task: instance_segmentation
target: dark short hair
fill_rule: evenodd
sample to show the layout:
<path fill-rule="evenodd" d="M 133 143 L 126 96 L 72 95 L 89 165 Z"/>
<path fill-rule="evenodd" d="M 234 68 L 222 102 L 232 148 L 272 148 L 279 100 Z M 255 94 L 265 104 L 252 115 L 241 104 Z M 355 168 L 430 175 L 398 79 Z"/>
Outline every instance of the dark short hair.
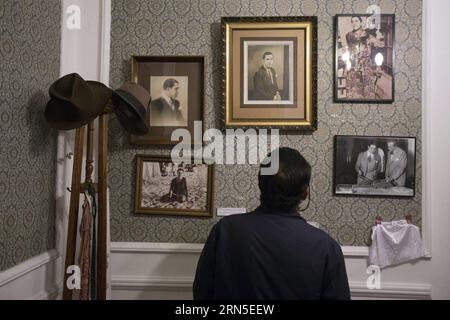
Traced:
<path fill-rule="evenodd" d="M 178 84 L 178 81 L 174 79 L 170 78 L 171 79 L 166 79 L 163 84 L 163 89 L 166 90 L 169 88 L 171 88 L 176 84 Z"/>
<path fill-rule="evenodd" d="M 262 57 L 262 59 L 265 59 L 266 56 L 271 55 L 273 56 L 273 53 L 271 52 L 265 52 Z"/>
<path fill-rule="evenodd" d="M 309 185 L 311 177 L 311 166 L 297 150 L 290 148 L 284 147 L 279 149 L 279 168 L 277 173 L 273 175 L 261 175 L 261 169 L 258 176 L 259 184 L 259 188 L 261 192 L 260 199 L 262 205 L 271 209 L 286 211 L 291 211 L 296 208 L 300 203 L 304 194 L 305 190 Z M 261 164 L 260 169 L 264 167 L 270 167 L 270 164 Z M 270 158 L 271 152 L 268 156 Z"/>
<path fill-rule="evenodd" d="M 352 15 L 351 18 L 352 21 L 354 17 L 355 18 L 358 18 L 362 24 L 362 20 L 361 16 L 356 15 Z"/>
<path fill-rule="evenodd" d="M 184 169 L 182 168 L 178 168 L 177 171 L 177 173 L 181 171 L 182 172 L 184 172 Z"/>
<path fill-rule="evenodd" d="M 377 145 L 376 141 L 372 140 L 370 140 L 368 144 L 368 147 L 372 145 L 377 146 Z"/>
<path fill-rule="evenodd" d="M 397 141 L 393 140 L 389 140 L 388 139 L 387 144 L 392 143 L 396 146 L 397 146 Z"/>

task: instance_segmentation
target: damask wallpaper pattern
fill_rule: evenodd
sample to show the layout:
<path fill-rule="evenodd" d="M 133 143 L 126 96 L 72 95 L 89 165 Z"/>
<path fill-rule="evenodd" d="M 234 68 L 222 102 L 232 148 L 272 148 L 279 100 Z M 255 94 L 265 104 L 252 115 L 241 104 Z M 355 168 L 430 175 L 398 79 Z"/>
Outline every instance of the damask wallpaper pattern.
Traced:
<path fill-rule="evenodd" d="M 286 0 L 191 0 L 138 0 L 124 1 L 112 0 L 112 25 L 110 85 L 116 89 L 125 81 L 130 79 L 130 56 L 135 55 L 206 55 L 206 81 L 205 128 L 219 127 L 221 84 L 221 37 L 220 16 L 289 16 L 318 15 L 318 129 L 313 135 L 281 135 L 280 144 L 298 149 L 313 166 L 311 203 L 308 210 L 302 214 L 306 219 L 317 222 L 341 244 L 348 246 L 363 246 L 369 243 L 371 227 L 377 214 L 381 214 L 384 220 L 403 218 L 405 214 L 412 214 L 415 223 L 421 226 L 421 94 L 422 0 L 382 0 L 378 1 L 356 0 L 306 0 L 302 1 Z M 391 105 L 363 104 L 333 104 L 333 29 L 334 15 L 345 13 L 364 13 L 370 4 L 378 4 L 384 13 L 396 13 L 395 74 L 395 103 Z M 416 194 L 415 199 L 393 199 L 332 197 L 333 164 L 333 141 L 334 135 L 347 135 L 408 136 L 417 137 Z M 111 241 L 179 242 L 198 243 L 204 242 L 211 227 L 219 218 L 198 218 L 149 216 L 133 214 L 134 199 L 135 167 L 134 158 L 135 154 L 170 155 L 170 148 L 165 146 L 133 146 L 128 144 L 128 136 L 121 128 L 117 120 L 112 118 L 110 133 L 109 177 L 111 192 Z M 250 211 L 258 205 L 257 167 L 248 165 L 223 166 L 218 164 L 215 168 L 214 207 L 245 207 Z"/>
<path fill-rule="evenodd" d="M 60 23 L 61 9 L 59 0 L 19 0 L 1 0 L 0 5 L 0 142 L 0 271 L 14 266 L 25 260 L 55 247 L 54 239 L 55 209 L 56 133 L 45 123 L 44 108 L 48 98 L 48 87 L 59 76 L 60 48 Z"/>

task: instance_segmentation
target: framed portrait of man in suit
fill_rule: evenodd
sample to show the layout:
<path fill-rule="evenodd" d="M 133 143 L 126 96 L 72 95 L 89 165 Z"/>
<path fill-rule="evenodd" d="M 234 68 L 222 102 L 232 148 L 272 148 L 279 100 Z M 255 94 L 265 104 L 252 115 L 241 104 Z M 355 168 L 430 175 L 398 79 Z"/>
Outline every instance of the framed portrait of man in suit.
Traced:
<path fill-rule="evenodd" d="M 147 121 L 149 125 L 149 132 L 142 136 L 130 135 L 130 144 L 176 144 L 180 141 L 172 141 L 171 136 L 173 131 L 179 128 L 187 129 L 194 137 L 194 121 L 203 121 L 204 87 L 204 68 L 205 58 L 201 56 L 133 56 L 131 60 L 132 82 L 138 83 L 150 93 L 152 99 L 147 108 Z"/>
<path fill-rule="evenodd" d="M 222 17 L 223 42 L 224 46 L 223 116 L 224 128 L 240 127 L 259 128 L 267 127 L 291 130 L 303 130 L 312 131 L 317 129 L 317 17 Z"/>
<path fill-rule="evenodd" d="M 334 195 L 361 196 L 396 197 L 415 197 L 415 170 L 416 148 L 416 138 L 412 137 L 387 137 L 365 136 L 335 136 Z"/>

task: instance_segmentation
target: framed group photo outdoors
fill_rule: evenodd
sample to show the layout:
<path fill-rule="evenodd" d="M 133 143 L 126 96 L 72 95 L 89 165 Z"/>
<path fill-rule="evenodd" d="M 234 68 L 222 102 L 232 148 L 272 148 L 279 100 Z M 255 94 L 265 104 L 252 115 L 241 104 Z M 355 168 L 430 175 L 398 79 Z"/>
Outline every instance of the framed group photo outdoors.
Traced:
<path fill-rule="evenodd" d="M 149 132 L 142 136 L 130 135 L 130 143 L 135 144 L 176 144 L 180 141 L 171 141 L 171 133 L 178 128 L 188 129 L 193 137 L 194 131 L 194 121 L 203 121 L 204 89 L 204 74 L 205 58 L 201 56 L 166 56 L 162 57 L 152 56 L 133 56 L 131 60 L 131 75 L 132 81 L 140 85 L 150 93 L 152 100 L 147 111 L 147 119 L 149 126 Z"/>
<path fill-rule="evenodd" d="M 335 195 L 373 196 L 390 197 L 415 197 L 415 191 L 416 137 L 381 137 L 359 136 L 335 136 L 334 191 Z"/>
<path fill-rule="evenodd" d="M 370 15 L 366 14 L 342 14 L 335 17 L 335 28 L 334 32 L 335 46 L 334 89 L 334 101 L 345 103 L 392 103 L 394 99 L 394 58 L 395 15 L 389 14 Z"/>
<path fill-rule="evenodd" d="M 158 157 L 143 155 L 136 155 L 136 176 L 135 213 L 162 215 L 200 216 L 212 217 L 213 169 L 213 165 L 209 165 L 205 163 L 196 163 L 196 161 L 182 161 L 178 163 L 173 163 L 170 157 Z"/>
<path fill-rule="evenodd" d="M 317 17 L 222 17 L 222 24 L 224 51 L 224 85 L 223 92 L 224 114 L 224 128 L 243 127 L 251 128 L 266 127 L 277 128 L 285 130 L 317 130 Z"/>

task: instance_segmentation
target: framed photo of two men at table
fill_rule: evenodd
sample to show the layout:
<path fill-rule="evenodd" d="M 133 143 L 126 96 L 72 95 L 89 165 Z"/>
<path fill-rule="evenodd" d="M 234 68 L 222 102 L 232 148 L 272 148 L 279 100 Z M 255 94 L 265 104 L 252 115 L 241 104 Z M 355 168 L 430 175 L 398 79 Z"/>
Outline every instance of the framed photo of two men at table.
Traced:
<path fill-rule="evenodd" d="M 176 144 L 180 141 L 172 141 L 171 136 L 173 131 L 179 128 L 187 129 L 194 137 L 194 121 L 203 121 L 204 91 L 204 74 L 205 56 L 132 56 L 131 61 L 131 81 L 140 85 L 148 91 L 152 99 L 147 111 L 147 121 L 149 125 L 149 132 L 142 136 L 130 135 L 130 144 Z"/>
<path fill-rule="evenodd" d="M 334 184 L 334 195 L 392 197 L 415 197 L 416 138 L 412 137 L 387 137 L 365 136 L 335 136 L 335 143 Z"/>
<path fill-rule="evenodd" d="M 223 57 L 224 80 L 223 84 L 223 122 L 225 128 L 245 127 L 250 128 L 278 128 L 284 130 L 299 130 L 312 131 L 317 129 L 317 17 L 222 17 L 223 44 L 224 48 Z"/>

